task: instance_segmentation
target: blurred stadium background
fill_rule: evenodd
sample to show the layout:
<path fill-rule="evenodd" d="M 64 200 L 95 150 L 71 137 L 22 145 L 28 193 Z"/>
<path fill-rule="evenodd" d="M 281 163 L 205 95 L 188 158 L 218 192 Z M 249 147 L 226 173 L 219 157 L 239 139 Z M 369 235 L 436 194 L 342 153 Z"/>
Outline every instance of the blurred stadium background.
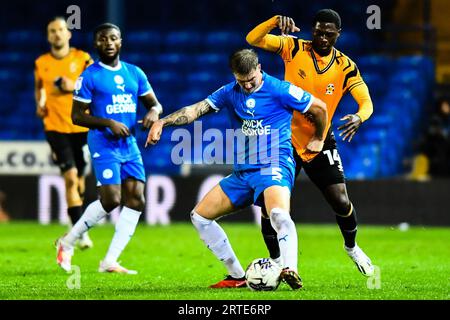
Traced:
<path fill-rule="evenodd" d="M 33 64 L 36 57 L 49 50 L 45 30 L 46 22 L 55 15 L 69 16 L 66 8 L 75 3 L 81 10 L 81 30 L 73 30 L 71 45 L 95 54 L 92 45 L 92 29 L 105 20 L 121 25 L 123 36 L 122 60 L 137 64 L 145 71 L 167 114 L 183 106 L 199 101 L 232 78 L 227 66 L 228 55 L 235 48 L 246 46 L 245 35 L 257 24 L 276 14 L 291 15 L 302 30 L 298 36 L 310 40 L 311 20 L 316 10 L 329 7 L 340 12 L 344 29 L 336 47 L 356 62 L 369 89 L 374 103 L 374 114 L 361 128 L 351 143 L 338 142 L 346 175 L 349 180 L 350 196 L 356 204 L 362 222 L 380 224 L 407 222 L 417 224 L 450 225 L 447 202 L 450 183 L 443 175 L 432 176 L 431 180 L 414 176 L 414 158 L 418 152 L 418 143 L 427 131 L 431 115 L 435 113 L 437 102 L 450 96 L 450 29 L 446 15 L 450 7 L 446 0 L 355 1 L 350 4 L 334 0 L 315 2 L 305 1 L 251 0 L 241 1 L 219 0 L 171 1 L 115 0 L 91 1 L 18 1 L 3 2 L 0 17 L 0 114 L 0 184 L 2 207 L 11 219 L 33 219 L 45 223 L 62 218 L 61 184 L 56 168 L 48 164 L 48 157 L 42 123 L 34 114 L 35 106 L 33 94 Z M 142 152 L 147 172 L 150 178 L 146 188 L 153 187 L 155 191 L 147 190 L 147 223 L 167 223 L 172 219 L 186 220 L 187 214 L 207 184 L 230 171 L 230 167 L 189 164 L 174 165 L 170 159 L 173 144 L 170 140 L 172 129 L 167 128 L 160 144 Z M 331 221 L 330 211 L 313 185 L 303 177 L 299 178 L 297 191 L 299 195 L 294 194 L 294 214 L 301 221 L 314 222 Z M 258 50 L 264 70 L 283 79 L 284 67 L 278 56 Z M 214 128 L 225 130 L 229 121 L 224 112 L 203 118 L 203 130 Z M 367 7 L 374 4 L 381 8 L 381 30 L 367 29 Z M 358 108 L 351 95 L 346 95 L 336 113 L 335 120 Z M 138 132 L 138 140 L 142 146 L 146 132 Z M 94 182 L 90 184 L 89 197 L 95 197 Z M 166 210 L 170 215 L 159 214 L 157 210 Z M 193 156 L 191 163 L 202 162 Z M 447 144 L 441 147 L 449 150 L 447 137 Z M 243 219 L 252 220 L 247 214 Z M 188 128 L 193 133 L 193 125 Z"/>

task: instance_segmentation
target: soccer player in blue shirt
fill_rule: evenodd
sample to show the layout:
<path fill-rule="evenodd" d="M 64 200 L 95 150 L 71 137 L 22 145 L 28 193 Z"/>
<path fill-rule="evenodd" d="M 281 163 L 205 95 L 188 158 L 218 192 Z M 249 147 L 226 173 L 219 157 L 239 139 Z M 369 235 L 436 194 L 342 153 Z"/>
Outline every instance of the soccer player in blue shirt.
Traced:
<path fill-rule="evenodd" d="M 74 244 L 76 239 L 119 205 L 123 205 L 120 215 L 115 227 L 115 233 L 105 258 L 100 262 L 99 271 L 132 274 L 137 272 L 120 266 L 117 260 L 133 234 L 144 206 L 144 183 L 146 179 L 141 155 L 134 136 L 137 124 L 136 111 L 139 99 L 148 110 L 143 120 L 143 125 L 148 128 L 158 119 L 162 109 L 143 71 L 138 67 L 120 60 L 119 55 L 121 47 L 121 31 L 116 25 L 106 23 L 97 27 L 94 32 L 94 43 L 99 55 L 100 59 L 84 71 L 76 82 L 73 102 L 72 119 L 75 124 L 90 128 L 88 135 L 88 143 L 96 176 L 99 194 L 99 199 L 88 206 L 83 215 L 68 234 L 58 240 L 57 262 L 65 271 L 70 271 Z"/>
<path fill-rule="evenodd" d="M 155 143 L 159 140 L 164 126 L 188 124 L 208 112 L 226 109 L 229 113 L 233 129 L 239 141 L 234 147 L 234 172 L 222 180 L 199 202 L 191 213 L 191 220 L 205 244 L 226 267 L 229 276 L 210 287 L 215 288 L 245 287 L 245 273 L 228 240 L 224 231 L 215 220 L 238 209 L 254 204 L 266 207 L 280 245 L 283 267 L 280 277 L 294 290 L 302 287 L 302 281 L 298 274 L 297 261 L 297 235 L 295 226 L 290 216 L 290 194 L 294 182 L 295 164 L 291 142 L 291 119 L 294 110 L 304 113 L 315 126 L 315 134 L 308 145 L 309 152 L 321 152 L 323 145 L 322 137 L 327 119 L 326 104 L 288 82 L 279 80 L 261 71 L 256 52 L 249 49 L 244 49 L 235 52 L 230 58 L 230 66 L 236 81 L 225 85 L 202 101 L 181 109 L 154 123 L 148 135 L 146 145 Z"/>

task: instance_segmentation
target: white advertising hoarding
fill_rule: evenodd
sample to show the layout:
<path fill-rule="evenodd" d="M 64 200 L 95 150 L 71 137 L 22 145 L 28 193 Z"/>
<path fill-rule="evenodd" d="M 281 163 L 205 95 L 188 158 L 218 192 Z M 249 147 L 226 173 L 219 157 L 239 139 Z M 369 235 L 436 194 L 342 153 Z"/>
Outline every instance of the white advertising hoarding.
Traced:
<path fill-rule="evenodd" d="M 55 165 L 53 163 L 51 156 L 51 150 L 47 142 L 43 141 L 14 141 L 8 142 L 2 141 L 0 144 L 0 174 L 5 175 L 28 175 L 51 174 L 59 174 L 59 168 Z"/>

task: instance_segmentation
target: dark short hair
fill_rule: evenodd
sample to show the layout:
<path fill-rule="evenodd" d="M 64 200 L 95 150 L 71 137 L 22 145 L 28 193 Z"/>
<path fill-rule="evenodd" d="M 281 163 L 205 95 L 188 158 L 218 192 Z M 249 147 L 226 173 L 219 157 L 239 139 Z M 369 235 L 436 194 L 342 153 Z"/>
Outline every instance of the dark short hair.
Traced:
<path fill-rule="evenodd" d="M 259 61 L 257 53 L 252 49 L 241 49 L 234 52 L 230 57 L 229 61 L 229 65 L 233 73 L 242 75 L 246 75 L 257 68 Z"/>
<path fill-rule="evenodd" d="M 49 20 L 46 26 L 46 32 L 48 32 L 48 28 L 49 24 L 55 21 L 61 20 L 59 21 L 64 21 L 66 24 L 67 26 L 67 22 L 64 16 L 54 16 L 53 18 Z"/>
<path fill-rule="evenodd" d="M 313 26 L 315 26 L 317 22 L 321 22 L 334 23 L 337 29 L 341 29 L 341 19 L 338 13 L 335 11 L 331 9 L 322 9 L 317 12 L 314 17 L 313 22 Z"/>
<path fill-rule="evenodd" d="M 98 33 L 106 29 L 116 29 L 121 35 L 121 31 L 120 29 L 117 25 L 110 23 L 104 23 L 100 25 L 99 25 L 94 29 L 93 34 L 94 40 L 95 40 Z"/>
<path fill-rule="evenodd" d="M 66 20 L 64 16 L 56 16 L 52 17 L 48 22 L 47 25 L 48 25 L 52 22 L 59 20 L 61 20 L 65 22 L 66 22 Z"/>

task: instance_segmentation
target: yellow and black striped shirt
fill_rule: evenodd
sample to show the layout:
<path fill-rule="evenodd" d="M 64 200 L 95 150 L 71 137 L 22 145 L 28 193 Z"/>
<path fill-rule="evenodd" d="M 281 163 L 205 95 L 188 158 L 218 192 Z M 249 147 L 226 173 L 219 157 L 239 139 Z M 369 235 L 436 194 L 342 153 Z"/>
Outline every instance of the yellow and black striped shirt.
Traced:
<path fill-rule="evenodd" d="M 368 90 L 355 63 L 340 51 L 334 48 L 328 56 L 322 58 L 313 51 L 311 42 L 289 36 L 276 36 L 267 33 L 277 26 L 276 16 L 254 28 L 247 36 L 247 40 L 257 46 L 267 50 L 274 51 L 281 56 L 285 64 L 285 80 L 290 82 L 317 97 L 327 104 L 328 120 L 325 135 L 329 130 L 334 113 L 341 99 L 346 92 L 350 92 L 359 104 L 358 114 L 363 122 L 369 118 L 373 110 L 372 104 Z M 294 112 L 292 127 L 292 142 L 299 156 L 305 161 L 309 161 L 317 155 L 306 152 L 306 147 L 315 131 L 313 124 L 300 112 Z"/>

